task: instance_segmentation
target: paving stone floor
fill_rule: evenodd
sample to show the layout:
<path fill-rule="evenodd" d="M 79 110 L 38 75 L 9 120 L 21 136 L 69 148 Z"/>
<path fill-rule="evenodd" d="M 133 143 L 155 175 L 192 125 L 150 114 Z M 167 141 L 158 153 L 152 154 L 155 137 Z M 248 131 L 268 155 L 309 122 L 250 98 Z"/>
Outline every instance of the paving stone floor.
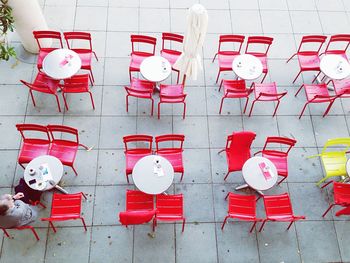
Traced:
<path fill-rule="evenodd" d="M 70 192 L 82 191 L 88 194 L 88 200 L 83 203 L 83 212 L 89 229 L 85 233 L 79 222 L 58 223 L 59 227 L 57 234 L 48 229 L 47 223 L 35 222 L 41 240 L 37 243 L 30 233 L 11 231 L 12 239 L 0 237 L 0 262 L 48 262 L 92 262 L 202 262 L 350 262 L 350 225 L 347 217 L 335 217 L 333 212 L 322 218 L 322 214 L 333 199 L 330 189 L 321 190 L 314 185 L 324 174 L 319 160 L 305 157 L 318 153 L 328 138 L 349 136 L 350 100 L 337 100 L 328 117 L 322 118 L 324 105 L 310 105 L 301 121 L 297 117 L 305 100 L 304 94 L 293 96 L 302 82 L 311 83 L 312 73 L 304 73 L 293 86 L 292 81 L 298 70 L 296 58 L 286 65 L 286 59 L 295 52 L 302 35 L 348 33 L 350 28 L 350 0 L 199 0 L 208 9 L 209 19 L 208 34 L 202 51 L 204 68 L 197 81 L 189 80 L 186 87 L 188 109 L 186 119 L 182 120 L 180 106 L 163 106 L 161 120 L 149 116 L 150 102 L 131 100 L 130 112 L 126 114 L 124 85 L 129 84 L 128 69 L 130 48 L 129 37 L 134 32 L 158 37 L 157 53 L 161 46 L 161 31 L 185 33 L 186 11 L 197 0 L 41 0 L 43 11 L 50 28 L 63 31 L 84 30 L 92 32 L 94 48 L 100 59 L 92 65 L 97 84 L 92 88 L 96 108 L 93 112 L 88 96 L 83 95 L 69 96 L 70 112 L 58 113 L 54 99 L 48 96 L 37 94 L 37 108 L 33 107 L 27 88 L 20 84 L 20 78 L 31 82 L 37 72 L 34 64 L 20 63 L 12 69 L 13 61 L 0 63 L 0 193 L 9 193 L 23 174 L 23 169 L 16 164 L 21 139 L 14 126 L 18 123 L 64 124 L 79 128 L 82 143 L 95 146 L 91 152 L 80 150 L 75 161 L 79 176 L 75 177 L 70 168 L 65 168 L 64 185 Z M 220 227 L 227 210 L 225 195 L 244 180 L 240 172 L 234 173 L 224 182 L 227 167 L 224 154 L 216 154 L 225 144 L 227 134 L 242 130 L 250 130 L 258 133 L 253 145 L 254 151 L 261 149 L 268 135 L 295 137 L 298 142 L 289 159 L 289 176 L 285 183 L 268 191 L 268 195 L 289 192 L 293 203 L 295 214 L 307 216 L 307 220 L 297 223 L 287 232 L 285 223 L 268 223 L 262 233 L 247 233 L 251 224 L 244 222 L 229 222 L 222 232 Z M 169 192 L 183 193 L 185 200 L 186 230 L 181 234 L 181 224 L 159 224 L 154 238 L 150 237 L 150 224 L 126 228 L 118 223 L 118 212 L 125 209 L 125 189 L 134 189 L 133 184 L 126 184 L 122 136 L 137 133 L 156 135 L 170 133 L 185 133 L 185 175 L 182 183 L 177 175 Z M 252 118 L 242 114 L 243 102 L 226 100 L 222 115 L 218 114 L 221 93 L 215 83 L 218 64 L 210 62 L 217 48 L 219 34 L 270 35 L 275 38 L 270 52 L 268 81 L 277 81 L 279 91 L 288 91 L 275 118 L 271 117 L 274 105 L 270 103 L 257 103 Z M 49 207 L 39 213 L 42 218 L 49 215 L 52 193 L 45 193 L 42 200 Z M 261 199 L 258 205 L 258 216 L 265 217 Z M 11 41 L 18 46 L 18 37 L 14 34 Z M 228 72 L 221 77 L 233 78 Z M 168 82 L 175 81 L 175 73 Z"/>

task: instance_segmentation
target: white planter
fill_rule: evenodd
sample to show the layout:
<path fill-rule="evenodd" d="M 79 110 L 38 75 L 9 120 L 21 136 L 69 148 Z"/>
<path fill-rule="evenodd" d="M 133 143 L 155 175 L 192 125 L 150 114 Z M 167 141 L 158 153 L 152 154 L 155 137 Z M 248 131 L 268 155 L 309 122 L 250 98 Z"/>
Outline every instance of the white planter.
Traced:
<path fill-rule="evenodd" d="M 8 4 L 12 7 L 13 11 L 13 15 L 15 23 L 15 29 L 19 36 L 22 44 L 25 50 L 31 53 L 38 53 L 38 46 L 32 32 L 35 30 L 48 30 L 48 27 L 44 17 L 40 6 L 37 0 L 9 0 Z M 51 46 L 51 40 L 45 40 L 44 46 Z"/>

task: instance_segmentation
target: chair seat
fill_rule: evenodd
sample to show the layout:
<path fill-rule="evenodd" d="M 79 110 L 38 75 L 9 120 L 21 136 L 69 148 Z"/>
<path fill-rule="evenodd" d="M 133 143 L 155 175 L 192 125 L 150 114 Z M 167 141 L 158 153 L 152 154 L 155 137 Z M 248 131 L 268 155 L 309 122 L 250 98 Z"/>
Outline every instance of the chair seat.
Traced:
<path fill-rule="evenodd" d="M 58 88 L 59 88 L 59 80 L 56 80 L 49 77 L 43 73 L 41 72 L 39 72 L 36 77 L 33 83 L 33 90 L 37 90 L 37 91 L 50 94 L 54 94 L 56 93 Z"/>
<path fill-rule="evenodd" d="M 276 85 L 267 83 L 261 84 L 255 83 L 254 94 L 256 99 L 257 98 L 258 98 L 260 94 L 260 93 L 273 94 L 277 94 L 277 90 Z M 278 96 L 271 96 L 273 97 L 267 96 L 262 96 L 258 99 L 260 100 L 267 101 L 271 101 L 278 100 Z"/>
<path fill-rule="evenodd" d="M 38 57 L 37 64 L 38 69 L 41 69 L 42 67 L 43 61 L 44 59 L 47 55 L 48 54 L 54 50 L 58 49 L 56 48 L 41 48 L 39 51 Z"/>
<path fill-rule="evenodd" d="M 89 76 L 87 73 L 86 75 L 82 75 L 78 76 L 79 78 L 79 83 L 75 83 L 74 80 L 75 77 L 72 78 L 73 82 L 67 81 L 63 87 L 62 88 L 65 93 L 75 93 L 88 92 L 89 90 Z"/>
<path fill-rule="evenodd" d="M 295 219 L 296 218 L 292 215 L 286 214 L 285 215 L 281 214 L 282 215 L 273 215 L 267 216 L 268 221 L 269 220 L 276 221 L 291 221 Z"/>
<path fill-rule="evenodd" d="M 162 85 L 160 91 L 160 95 L 171 96 L 176 96 L 183 95 L 184 93 L 184 89 L 183 85 Z"/>
<path fill-rule="evenodd" d="M 241 89 L 237 89 L 233 87 L 231 86 L 233 85 L 225 85 L 225 81 L 224 84 L 224 93 L 226 98 L 245 98 L 249 96 L 249 94 L 247 89 L 243 90 Z M 234 93 L 229 91 L 233 91 L 231 90 L 235 91 Z"/>
<path fill-rule="evenodd" d="M 134 71 L 138 71 L 140 70 L 140 66 L 143 60 L 148 57 L 153 56 L 153 54 L 144 52 L 139 52 L 131 54 L 131 59 L 129 67 L 129 69 Z"/>
<path fill-rule="evenodd" d="M 288 176 L 288 169 L 287 156 L 279 156 L 272 154 L 267 153 L 263 153 L 262 156 L 270 160 L 276 166 L 278 175 L 285 176 L 285 177 Z"/>
<path fill-rule="evenodd" d="M 232 70 L 232 63 L 235 57 L 239 55 L 240 54 L 239 52 L 231 51 L 223 51 L 218 53 L 218 61 L 220 70 Z"/>
<path fill-rule="evenodd" d="M 345 154 L 341 152 L 330 152 L 332 153 L 324 154 L 320 157 L 322 161 L 325 169 L 328 176 L 343 176 L 347 175 L 346 168 L 346 166 L 347 158 Z"/>
<path fill-rule="evenodd" d="M 318 85 L 304 85 L 305 89 L 306 96 L 308 101 L 313 100 L 316 95 L 329 96 L 329 92 L 326 86 Z M 325 98 L 318 98 L 313 101 L 315 102 L 321 102 L 325 101 Z"/>
<path fill-rule="evenodd" d="M 178 220 L 182 220 L 184 219 L 182 214 L 157 214 L 156 212 L 156 216 L 157 220 L 170 221 Z"/>
<path fill-rule="evenodd" d="M 88 50 L 80 49 L 71 49 L 74 51 L 78 54 L 81 60 L 81 67 L 82 69 L 91 68 L 92 52 Z"/>
<path fill-rule="evenodd" d="M 147 222 L 151 221 L 155 214 L 155 212 L 154 210 L 150 211 L 141 210 L 139 211 L 128 211 L 120 212 L 119 215 L 119 221 L 120 221 L 122 225 L 131 225 L 147 223 Z"/>
<path fill-rule="evenodd" d="M 142 158 L 151 154 L 151 151 L 147 150 L 139 150 L 139 152 L 127 152 L 125 153 L 126 159 L 126 174 L 131 174 L 134 167 L 137 162 Z"/>
<path fill-rule="evenodd" d="M 298 59 L 301 70 L 304 71 L 310 70 L 311 71 L 319 71 L 320 69 L 320 59 L 317 53 L 315 52 L 299 52 L 297 56 L 298 56 Z"/>
<path fill-rule="evenodd" d="M 229 211 L 228 215 L 230 218 L 234 218 L 243 220 L 248 221 L 255 221 L 257 219 L 256 216 L 245 214 L 230 213 Z"/>
<path fill-rule="evenodd" d="M 52 143 L 49 151 L 49 155 L 55 156 L 57 158 L 65 165 L 72 165 L 74 162 L 78 148 L 78 145 L 76 144 L 66 144 L 56 143 Z"/>
<path fill-rule="evenodd" d="M 250 158 L 250 153 L 247 153 L 233 154 L 228 151 L 226 152 L 226 156 L 228 167 L 228 169 L 230 172 L 235 171 L 241 171 L 246 160 Z"/>
<path fill-rule="evenodd" d="M 349 90 L 350 88 L 350 79 L 345 79 L 341 80 L 333 80 L 334 86 L 334 90 L 336 94 L 337 95 L 338 95 L 342 94 L 345 90 Z M 350 94 L 345 94 L 340 97 L 344 98 L 349 98 L 350 96 Z"/>
<path fill-rule="evenodd" d="M 161 56 L 167 59 L 171 65 L 172 67 L 180 56 L 181 54 L 181 52 L 174 50 L 163 49 L 162 51 L 161 49 Z"/>
<path fill-rule="evenodd" d="M 182 151 L 178 151 L 174 150 L 176 151 L 158 151 L 157 154 L 165 158 L 170 162 L 174 169 L 174 172 L 176 172 L 180 173 L 184 172 L 183 163 Z"/>
<path fill-rule="evenodd" d="M 21 163 L 28 163 L 35 158 L 42 155 L 47 155 L 49 150 L 49 146 L 50 146 L 49 142 L 38 139 L 33 139 L 35 140 L 27 140 L 24 142 L 19 155 L 18 162 Z"/>

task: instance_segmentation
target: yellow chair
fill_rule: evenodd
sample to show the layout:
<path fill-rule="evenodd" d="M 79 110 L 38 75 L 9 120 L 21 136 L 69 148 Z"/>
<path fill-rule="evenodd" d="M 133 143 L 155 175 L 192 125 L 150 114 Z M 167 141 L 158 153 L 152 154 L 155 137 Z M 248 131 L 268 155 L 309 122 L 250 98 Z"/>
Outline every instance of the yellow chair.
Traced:
<path fill-rule="evenodd" d="M 332 177 L 337 177 L 341 176 L 348 177 L 346 169 L 346 165 L 347 159 L 346 153 L 350 150 L 350 138 L 337 138 L 333 139 L 329 139 L 322 150 L 321 154 L 314 155 L 307 158 L 312 158 L 320 156 L 322 161 L 326 176 L 322 179 L 315 185 L 319 186 L 322 183 L 328 179 Z M 331 181 L 322 186 L 323 188 L 333 181 Z"/>

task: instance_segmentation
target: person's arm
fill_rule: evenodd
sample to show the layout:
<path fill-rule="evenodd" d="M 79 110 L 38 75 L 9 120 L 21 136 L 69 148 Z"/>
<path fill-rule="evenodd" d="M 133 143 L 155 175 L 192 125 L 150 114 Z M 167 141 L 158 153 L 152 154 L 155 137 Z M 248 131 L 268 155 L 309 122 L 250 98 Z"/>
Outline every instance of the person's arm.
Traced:
<path fill-rule="evenodd" d="M 16 200 L 20 199 L 24 197 L 24 194 L 22 192 L 18 192 L 17 194 L 12 197 L 15 201 Z"/>
<path fill-rule="evenodd" d="M 1 195 L 0 199 L 3 200 L 12 200 L 13 196 L 12 198 L 12 195 L 8 194 L 4 194 L 2 195 Z"/>

